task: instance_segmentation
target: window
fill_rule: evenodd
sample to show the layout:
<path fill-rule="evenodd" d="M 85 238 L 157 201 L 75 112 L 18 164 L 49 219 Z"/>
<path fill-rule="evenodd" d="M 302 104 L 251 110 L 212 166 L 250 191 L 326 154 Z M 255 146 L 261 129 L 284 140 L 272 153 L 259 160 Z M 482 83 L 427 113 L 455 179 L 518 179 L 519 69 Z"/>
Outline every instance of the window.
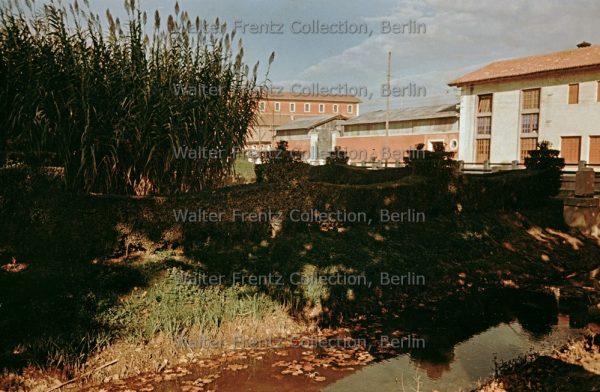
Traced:
<path fill-rule="evenodd" d="M 490 114 L 491 116 L 492 110 L 492 94 L 487 94 L 489 95 L 481 95 L 479 96 L 478 109 L 478 114 Z"/>
<path fill-rule="evenodd" d="M 442 141 L 430 141 L 430 147 L 431 151 L 444 151 L 445 145 L 446 144 Z"/>
<path fill-rule="evenodd" d="M 525 159 L 525 158 L 529 156 L 529 151 L 534 150 L 536 149 L 538 140 L 537 138 L 521 138 L 520 157 L 520 162 L 523 163 Z"/>
<path fill-rule="evenodd" d="M 309 103 L 305 103 L 304 106 L 304 112 L 310 112 L 310 105 Z"/>
<path fill-rule="evenodd" d="M 521 96 L 521 133 L 526 134 L 537 133 L 539 129 L 540 94 L 540 89 L 530 89 L 528 90 L 523 90 Z"/>
<path fill-rule="evenodd" d="M 338 113 L 339 110 L 338 105 L 339 104 L 334 104 L 332 108 L 333 109 L 333 113 Z"/>
<path fill-rule="evenodd" d="M 589 157 L 588 159 L 590 164 L 599 165 L 600 163 L 600 136 L 590 136 L 589 153 Z"/>
<path fill-rule="evenodd" d="M 531 114 L 522 114 L 521 119 L 521 133 L 537 133 L 539 128 L 539 114 L 535 113 Z"/>
<path fill-rule="evenodd" d="M 325 111 L 325 105 L 321 103 L 320 105 L 319 103 L 319 112 L 322 113 Z"/>
<path fill-rule="evenodd" d="M 259 104 L 259 109 L 262 113 L 263 112 L 266 110 L 266 105 L 264 101 L 261 101 Z"/>
<path fill-rule="evenodd" d="M 349 104 L 348 106 L 347 104 L 347 113 L 352 113 L 353 111 L 353 105 Z"/>
<path fill-rule="evenodd" d="M 490 155 L 490 139 L 477 139 L 476 142 L 476 163 L 484 163 L 485 161 L 489 161 Z"/>
<path fill-rule="evenodd" d="M 565 164 L 578 164 L 580 156 L 581 137 L 577 136 L 572 137 L 561 137 L 561 147 L 560 149 L 561 155 L 565 160 Z"/>
<path fill-rule="evenodd" d="M 539 110 L 540 106 L 540 89 L 532 89 L 530 90 L 523 90 L 522 95 L 522 110 Z"/>
<path fill-rule="evenodd" d="M 280 112 L 281 107 L 280 102 L 275 102 L 274 104 L 274 108 L 275 112 Z"/>
<path fill-rule="evenodd" d="M 491 142 L 489 138 L 491 134 L 492 114 L 492 108 L 493 98 L 492 94 L 478 95 L 477 112 L 477 124 L 476 122 L 477 129 L 476 150 L 476 163 L 483 163 L 490 160 L 490 156 Z"/>
<path fill-rule="evenodd" d="M 295 103 L 290 103 L 289 110 L 290 112 L 294 112 L 296 111 L 296 107 Z"/>
<path fill-rule="evenodd" d="M 454 139 L 453 138 L 450 142 L 450 148 L 451 150 L 455 150 L 457 149 L 459 145 L 458 140 Z"/>
<path fill-rule="evenodd" d="M 578 104 L 579 98 L 579 84 L 569 84 L 569 92 L 568 103 L 571 104 Z"/>
<path fill-rule="evenodd" d="M 478 96 L 477 119 L 477 135 L 491 135 L 492 109 L 492 94 L 482 95 Z"/>
<path fill-rule="evenodd" d="M 491 116 L 488 116 L 484 117 L 478 117 L 477 120 L 477 134 L 482 135 L 490 135 L 491 133 Z"/>

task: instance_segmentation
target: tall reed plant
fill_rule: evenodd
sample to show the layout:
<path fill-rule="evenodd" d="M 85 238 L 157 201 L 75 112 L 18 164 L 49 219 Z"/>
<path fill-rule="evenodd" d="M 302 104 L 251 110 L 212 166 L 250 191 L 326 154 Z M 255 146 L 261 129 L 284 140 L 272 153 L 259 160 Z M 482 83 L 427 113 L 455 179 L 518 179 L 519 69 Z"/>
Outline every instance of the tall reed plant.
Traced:
<path fill-rule="evenodd" d="M 264 91 L 264 82 L 258 82 L 258 62 L 251 70 L 245 62 L 241 38 L 237 43 L 235 33 L 217 19 L 214 23 L 192 18 L 176 4 L 174 14 L 163 18 L 157 10 L 150 18 L 134 0 L 126 0 L 127 21 L 122 22 L 107 10 L 105 20 L 92 13 L 86 0 L 83 8 L 76 1 L 67 6 L 55 1 L 40 6 L 31 1 L 10 0 L 0 7 L 0 151 L 21 151 L 32 160 L 51 153 L 64 168 L 66 185 L 73 191 L 127 194 L 171 194 L 197 191 L 220 185 L 231 173 L 236 152 L 243 148 L 250 128 L 255 125 L 257 108 Z M 264 79 L 274 58 L 272 53 Z"/>

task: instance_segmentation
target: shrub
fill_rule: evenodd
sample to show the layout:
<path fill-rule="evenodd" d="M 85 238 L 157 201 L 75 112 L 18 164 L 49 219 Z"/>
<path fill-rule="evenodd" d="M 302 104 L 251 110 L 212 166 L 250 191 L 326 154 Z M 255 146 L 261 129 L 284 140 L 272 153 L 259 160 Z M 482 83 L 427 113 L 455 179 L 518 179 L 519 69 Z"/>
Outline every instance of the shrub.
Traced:
<path fill-rule="evenodd" d="M 300 155 L 296 152 L 288 151 L 288 141 L 278 141 L 276 150 L 261 152 L 261 164 L 255 166 L 256 182 L 267 182 L 283 184 L 292 182 L 294 179 L 298 179 L 306 175 L 308 166 L 301 162 Z"/>
<path fill-rule="evenodd" d="M 501 171 L 484 175 L 478 174 L 464 174 L 459 177 L 459 184 L 458 201 L 466 211 L 486 211 L 502 209 L 527 208 L 539 206 L 547 197 L 547 176 L 544 171 L 524 170 L 516 171 Z"/>
<path fill-rule="evenodd" d="M 176 4 L 175 15 L 169 15 L 165 22 L 156 11 L 153 29 L 146 27 L 148 16 L 140 11 L 134 0 L 126 0 L 125 4 L 128 20 L 123 24 L 107 10 L 108 35 L 104 34 L 104 24 L 97 15 L 80 8 L 75 1 L 68 9 L 54 1 L 35 10 L 30 1 L 25 2 L 31 10 L 23 10 L 11 0 L 0 6 L 0 103 L 0 150 L 12 149 L 23 152 L 29 157 L 24 161 L 40 161 L 32 158 L 44 154 L 55 154 L 65 170 L 65 182 L 71 190 L 88 192 L 134 194 L 190 192 L 217 186 L 231 174 L 236 151 L 243 147 L 250 127 L 254 124 L 258 102 L 265 90 L 257 82 L 258 62 L 251 71 L 244 62 L 241 41 L 235 45 L 235 32 L 227 32 L 226 25 L 216 20 L 207 33 L 207 22 L 192 18 Z M 203 149 L 219 152 L 219 156 L 195 159 L 179 159 L 177 152 L 183 149 Z M 153 31 L 148 38 L 146 30 Z"/>
<path fill-rule="evenodd" d="M 537 149 L 528 151 L 529 156 L 525 158 L 525 165 L 527 169 L 540 170 L 550 169 L 559 171 L 563 169 L 565 165 L 564 158 L 559 158 L 560 150 L 551 149 L 551 143 L 548 141 L 542 141 L 537 144 Z"/>
<path fill-rule="evenodd" d="M 409 155 L 405 160 L 406 165 L 411 169 L 413 174 L 416 175 L 428 177 L 432 177 L 449 180 L 457 163 L 452 158 L 454 153 L 450 152 L 446 152 L 443 144 L 434 144 L 434 151 L 429 151 L 424 149 L 424 144 L 421 143 L 417 145 L 416 150 L 412 150 Z"/>
<path fill-rule="evenodd" d="M 551 143 L 547 141 L 541 141 L 535 150 L 528 151 L 529 157 L 525 157 L 525 165 L 528 170 L 543 171 L 545 175 L 544 177 L 545 181 L 541 189 L 542 194 L 537 196 L 553 196 L 559 193 L 561 185 L 561 172 L 565 165 L 564 158 L 559 158 L 560 150 L 551 149 Z"/>
<path fill-rule="evenodd" d="M 340 165 L 347 165 L 349 160 L 349 158 L 344 150 L 342 150 L 340 146 L 336 146 L 334 150 L 330 152 L 330 154 L 326 159 L 326 164 L 329 165 L 335 164 Z"/>
<path fill-rule="evenodd" d="M 309 170 L 309 180 L 315 182 L 319 182 L 336 184 L 359 185 L 364 185 L 389 182 L 396 182 L 410 175 L 410 170 L 406 168 L 387 168 L 384 170 L 370 170 L 366 168 L 347 165 L 324 165 L 322 166 L 311 166 Z"/>

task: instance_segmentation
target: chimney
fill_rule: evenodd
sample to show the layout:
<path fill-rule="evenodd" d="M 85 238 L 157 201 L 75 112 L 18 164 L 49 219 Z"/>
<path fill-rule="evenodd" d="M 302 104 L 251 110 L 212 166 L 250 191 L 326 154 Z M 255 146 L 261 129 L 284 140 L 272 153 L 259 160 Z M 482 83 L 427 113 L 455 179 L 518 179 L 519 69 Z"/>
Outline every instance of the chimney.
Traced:
<path fill-rule="evenodd" d="M 591 45 L 592 44 L 586 41 L 582 41 L 581 43 L 577 44 L 577 47 L 580 48 L 590 47 Z"/>

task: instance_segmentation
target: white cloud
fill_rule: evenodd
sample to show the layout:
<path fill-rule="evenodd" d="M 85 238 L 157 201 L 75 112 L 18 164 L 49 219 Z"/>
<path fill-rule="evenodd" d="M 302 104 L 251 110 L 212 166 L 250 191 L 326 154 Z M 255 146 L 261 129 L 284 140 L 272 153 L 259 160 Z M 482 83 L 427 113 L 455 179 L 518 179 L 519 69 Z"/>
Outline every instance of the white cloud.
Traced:
<path fill-rule="evenodd" d="M 370 86 L 374 90 L 385 81 L 387 52 L 393 51 L 392 72 L 395 81 L 427 85 L 428 97 L 435 101 L 442 99 L 448 89 L 446 82 L 480 65 L 504 58 L 516 57 L 572 48 L 583 39 L 600 44 L 600 24 L 597 19 L 600 14 L 600 2 L 593 0 L 575 0 L 567 2 L 560 0 L 536 1 L 524 0 L 491 1 L 473 0 L 409 0 L 392 7 L 387 14 L 364 19 L 375 26 L 384 21 L 403 23 L 413 20 L 426 25 L 426 34 L 374 35 L 356 45 L 310 65 L 299 76 L 300 80 L 327 83 L 345 83 Z M 364 103 L 363 107 L 384 105 L 385 100 L 380 99 Z"/>

